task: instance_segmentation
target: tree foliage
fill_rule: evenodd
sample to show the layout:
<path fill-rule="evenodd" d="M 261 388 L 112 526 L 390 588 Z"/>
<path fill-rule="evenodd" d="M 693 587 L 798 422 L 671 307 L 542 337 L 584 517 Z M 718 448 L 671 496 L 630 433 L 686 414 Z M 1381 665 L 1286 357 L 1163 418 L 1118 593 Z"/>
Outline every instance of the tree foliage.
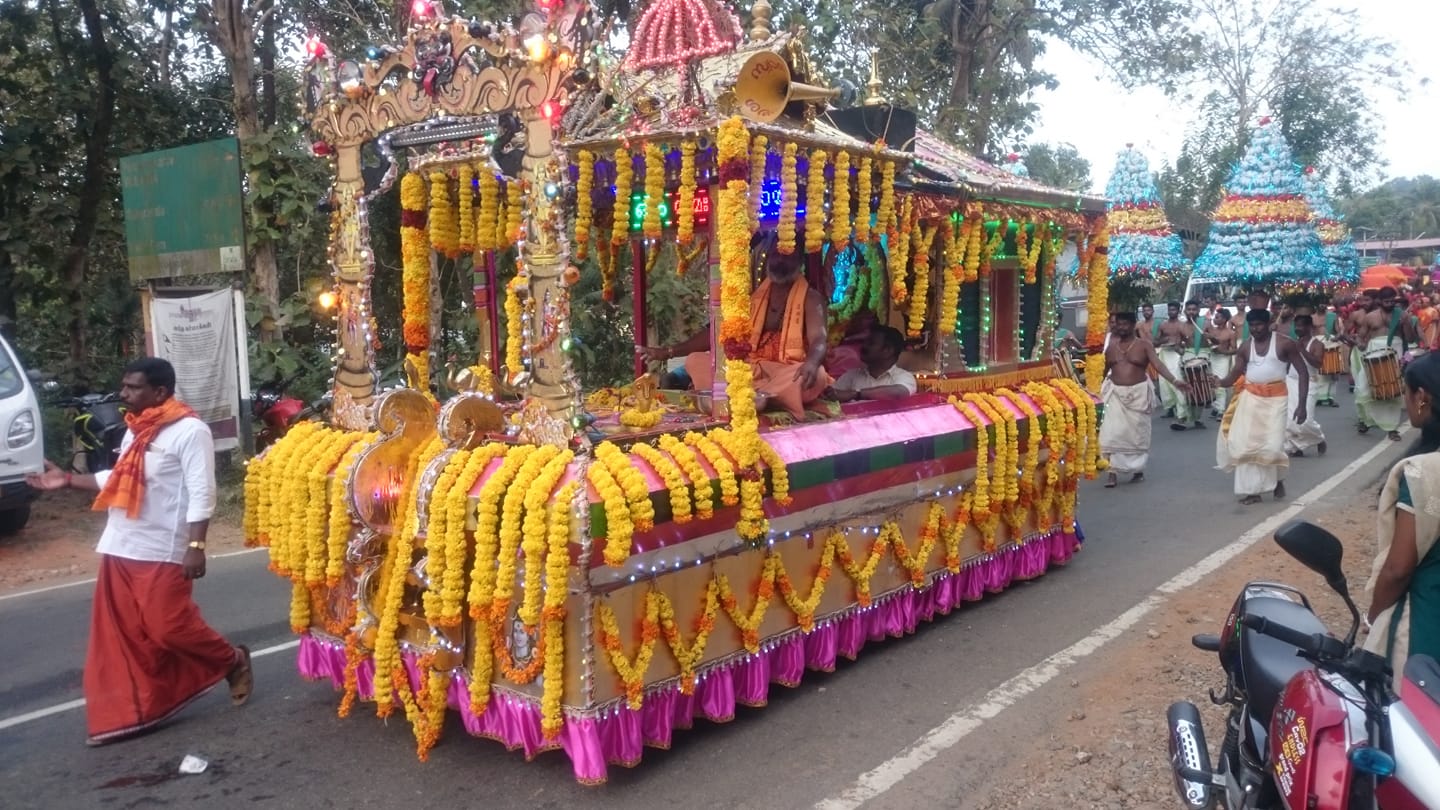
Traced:
<path fill-rule="evenodd" d="M 1440 236 L 1440 180 L 1427 175 L 1414 178 L 1396 178 L 1367 192 L 1343 201 L 1340 206 L 1345 215 L 1347 223 L 1360 239 L 1414 239 L 1423 234 L 1432 238 Z"/>
<path fill-rule="evenodd" d="M 1072 144 L 1042 144 L 1030 145 L 1024 156 L 1024 163 L 1030 178 L 1055 188 L 1075 191 L 1088 191 L 1091 185 L 1091 165 Z"/>

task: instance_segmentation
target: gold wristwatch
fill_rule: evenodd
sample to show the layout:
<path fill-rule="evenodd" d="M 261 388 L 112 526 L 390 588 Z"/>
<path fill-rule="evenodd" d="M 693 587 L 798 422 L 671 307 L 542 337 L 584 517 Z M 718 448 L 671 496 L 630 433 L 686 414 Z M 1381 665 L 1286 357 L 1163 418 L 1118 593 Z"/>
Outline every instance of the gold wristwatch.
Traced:
<path fill-rule="evenodd" d="M 188 548 L 204 551 L 206 547 L 205 541 L 193 540 L 188 543 Z"/>

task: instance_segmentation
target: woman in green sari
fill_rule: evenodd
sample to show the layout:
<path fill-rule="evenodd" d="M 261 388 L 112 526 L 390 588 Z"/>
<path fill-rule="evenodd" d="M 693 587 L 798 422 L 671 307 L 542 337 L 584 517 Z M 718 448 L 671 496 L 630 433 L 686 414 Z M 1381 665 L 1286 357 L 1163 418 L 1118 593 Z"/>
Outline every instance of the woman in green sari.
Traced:
<path fill-rule="evenodd" d="M 1421 430 L 1421 437 L 1390 471 L 1380 498 L 1377 532 L 1378 549 L 1367 590 L 1373 595 L 1367 618 L 1371 626 L 1364 647 L 1388 658 L 1397 673 L 1403 670 L 1405 658 L 1415 653 L 1440 658 L 1440 542 L 1440 423 L 1440 354 L 1431 353 L 1407 365 L 1404 374 L 1406 404 L 1411 424 Z"/>

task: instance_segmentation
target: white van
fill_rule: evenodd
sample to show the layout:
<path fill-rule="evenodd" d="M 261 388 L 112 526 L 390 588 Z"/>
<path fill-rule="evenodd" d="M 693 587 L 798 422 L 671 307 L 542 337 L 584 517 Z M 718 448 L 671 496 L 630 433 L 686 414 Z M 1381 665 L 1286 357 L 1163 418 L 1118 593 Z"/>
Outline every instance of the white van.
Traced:
<path fill-rule="evenodd" d="M 37 494 L 24 482 L 25 475 L 44 471 L 44 448 L 41 412 L 34 388 L 10 345 L 0 336 L 0 537 L 19 532 L 29 521 L 31 503 Z"/>

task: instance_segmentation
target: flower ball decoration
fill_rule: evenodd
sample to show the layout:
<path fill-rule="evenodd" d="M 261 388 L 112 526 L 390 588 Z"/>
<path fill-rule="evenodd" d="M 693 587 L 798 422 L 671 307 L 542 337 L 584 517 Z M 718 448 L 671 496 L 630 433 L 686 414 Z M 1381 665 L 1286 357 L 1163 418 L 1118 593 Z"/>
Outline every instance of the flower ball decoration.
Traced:
<path fill-rule="evenodd" d="M 1106 186 L 1107 207 L 1110 232 L 1109 261 L 1111 276 L 1170 279 L 1182 270 L 1184 262 L 1181 240 L 1173 231 L 1167 217 L 1146 157 L 1127 143 L 1127 148 L 1118 154 L 1116 166 Z"/>
<path fill-rule="evenodd" d="M 1330 267 L 1332 284 L 1351 285 L 1357 282 L 1359 277 L 1359 258 L 1348 229 L 1340 216 L 1334 209 L 1319 173 L 1312 167 L 1307 167 L 1302 178 L 1305 189 L 1305 197 L 1312 211 L 1313 221 L 1321 242 L 1323 255 Z"/>
<path fill-rule="evenodd" d="M 1022 160 L 1018 153 L 1012 152 L 1007 155 L 1005 169 L 1014 175 L 1029 178 L 1029 173 L 1028 168 Z"/>
<path fill-rule="evenodd" d="M 1209 241 L 1194 266 L 1194 278 L 1225 280 L 1251 289 L 1298 283 L 1325 286 L 1341 282 L 1325 258 L 1306 198 L 1304 181 L 1277 123 L 1263 118 L 1243 157 L 1233 168 L 1219 204 L 1213 213 Z"/>
<path fill-rule="evenodd" d="M 700 59 L 732 52 L 743 39 L 740 21 L 720 0 L 653 0 L 644 11 L 635 29 L 634 39 L 623 64 L 627 70 L 658 69 L 678 67 Z"/>

